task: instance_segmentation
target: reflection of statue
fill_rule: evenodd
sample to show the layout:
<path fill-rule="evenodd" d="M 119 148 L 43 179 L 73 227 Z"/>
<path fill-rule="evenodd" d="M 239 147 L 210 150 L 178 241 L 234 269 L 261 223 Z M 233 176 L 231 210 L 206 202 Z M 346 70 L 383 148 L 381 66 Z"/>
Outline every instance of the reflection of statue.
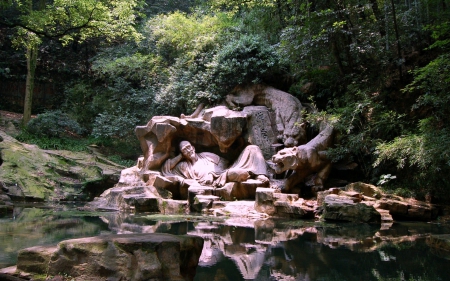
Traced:
<path fill-rule="evenodd" d="M 183 179 L 193 179 L 204 185 L 222 186 L 227 182 L 242 182 L 253 177 L 264 182 L 268 182 L 266 163 L 259 147 L 252 145 L 247 146 L 233 165 L 227 169 L 227 161 L 219 156 L 208 152 L 196 153 L 194 147 L 187 141 L 181 141 L 180 146 L 181 154 L 165 162 L 162 168 L 162 172 L 165 177 L 177 177 Z"/>

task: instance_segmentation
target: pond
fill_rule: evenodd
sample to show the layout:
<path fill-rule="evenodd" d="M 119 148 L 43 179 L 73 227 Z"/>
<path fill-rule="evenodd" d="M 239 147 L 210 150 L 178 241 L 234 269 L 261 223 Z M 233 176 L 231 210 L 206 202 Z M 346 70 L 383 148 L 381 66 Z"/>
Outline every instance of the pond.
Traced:
<path fill-rule="evenodd" d="M 282 219 L 252 220 L 239 218 L 190 216 L 166 216 L 153 214 L 93 213 L 77 211 L 74 205 L 37 206 L 15 206 L 13 214 L 5 215 L 0 218 L 0 268 L 16 264 L 18 250 L 33 246 L 55 244 L 62 240 L 106 234 L 139 233 L 154 233 L 189 234 L 201 236 L 205 241 L 195 280 L 331 280 L 449 280 L 450 272 L 450 258 L 434 250 L 427 245 L 426 238 L 431 234 L 450 234 L 450 225 L 435 223 L 401 222 L 388 226 L 361 224 L 333 223 Z"/>

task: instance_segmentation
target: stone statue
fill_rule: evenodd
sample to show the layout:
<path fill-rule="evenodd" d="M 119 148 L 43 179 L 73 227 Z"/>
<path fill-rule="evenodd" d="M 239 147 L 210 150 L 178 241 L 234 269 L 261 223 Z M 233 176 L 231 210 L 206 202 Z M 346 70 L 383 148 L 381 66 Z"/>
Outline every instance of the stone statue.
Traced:
<path fill-rule="evenodd" d="M 218 187 L 225 185 L 228 182 L 243 182 L 251 178 L 254 178 L 264 183 L 270 181 L 267 177 L 267 169 L 265 160 L 259 147 L 255 145 L 250 145 L 245 148 L 239 156 L 235 163 L 229 167 L 226 160 L 215 154 L 207 152 L 197 153 L 191 143 L 187 141 L 181 141 L 179 147 L 181 153 L 175 157 L 166 161 L 161 168 L 162 174 L 167 178 L 175 178 L 180 181 L 187 179 L 192 179 L 203 185 L 210 185 Z"/>
<path fill-rule="evenodd" d="M 302 111 L 304 108 L 298 99 L 290 94 L 274 88 L 262 85 L 253 85 L 246 87 L 237 86 L 232 92 L 226 96 L 226 103 L 231 106 L 235 107 L 239 107 L 251 105 L 260 105 L 265 106 L 270 109 L 275 113 L 275 120 L 278 133 L 277 139 L 287 147 L 292 147 L 298 145 L 304 144 L 307 142 L 307 138 L 305 129 L 306 125 L 302 120 Z"/>
<path fill-rule="evenodd" d="M 281 150 L 276 154 L 272 156 L 273 168 L 277 174 L 290 170 L 294 171 L 287 179 L 284 188 L 281 190 L 285 193 L 298 193 L 292 189 L 305 181 L 307 177 L 312 175 L 312 182 L 307 184 L 312 186 L 313 193 L 319 190 L 323 189 L 323 183 L 328 178 L 331 168 L 331 161 L 327 158 L 326 149 L 332 146 L 334 137 L 334 129 L 331 125 L 325 124 L 324 128 L 321 128 L 320 133 L 314 138 L 306 144 L 290 148 L 286 148 Z"/>

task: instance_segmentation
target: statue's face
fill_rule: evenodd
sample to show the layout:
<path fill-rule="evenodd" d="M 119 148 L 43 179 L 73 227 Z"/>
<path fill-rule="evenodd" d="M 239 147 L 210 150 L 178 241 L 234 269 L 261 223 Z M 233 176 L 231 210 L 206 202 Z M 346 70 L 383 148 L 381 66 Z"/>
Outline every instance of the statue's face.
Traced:
<path fill-rule="evenodd" d="M 195 148 L 189 143 L 185 145 L 181 148 L 181 153 L 186 159 L 191 161 L 195 161 L 196 157 L 195 150 Z"/>
<path fill-rule="evenodd" d="M 297 147 L 292 147 L 294 148 L 286 148 L 281 150 L 276 154 L 272 156 L 272 161 L 273 165 L 272 168 L 276 171 L 274 172 L 278 174 L 287 170 L 295 168 L 298 162 L 297 153 Z"/>

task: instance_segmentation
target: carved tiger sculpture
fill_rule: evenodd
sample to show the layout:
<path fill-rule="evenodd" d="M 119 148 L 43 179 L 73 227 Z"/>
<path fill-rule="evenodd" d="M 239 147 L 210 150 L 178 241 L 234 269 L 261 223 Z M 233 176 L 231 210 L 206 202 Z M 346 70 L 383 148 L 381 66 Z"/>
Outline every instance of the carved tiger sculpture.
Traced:
<path fill-rule="evenodd" d="M 276 154 L 272 156 L 272 167 L 277 175 L 288 170 L 293 170 L 293 173 L 287 178 L 282 192 L 287 193 L 300 193 L 300 184 L 304 182 L 309 176 L 312 176 L 313 193 L 323 188 L 324 181 L 327 179 L 331 169 L 331 162 L 327 157 L 325 150 L 332 145 L 333 141 L 334 129 L 330 126 L 326 126 L 316 137 L 306 144 L 294 147 L 282 149 Z"/>
<path fill-rule="evenodd" d="M 238 86 L 230 93 L 226 97 L 226 103 L 230 106 L 235 107 L 239 107 L 251 105 L 262 105 L 274 111 L 275 115 L 278 134 L 277 139 L 287 147 L 292 147 L 297 145 L 306 143 L 307 139 L 306 138 L 305 124 L 302 120 L 302 114 L 303 106 L 297 98 L 286 92 L 270 87 L 262 85 L 253 85 L 248 87 Z"/>

